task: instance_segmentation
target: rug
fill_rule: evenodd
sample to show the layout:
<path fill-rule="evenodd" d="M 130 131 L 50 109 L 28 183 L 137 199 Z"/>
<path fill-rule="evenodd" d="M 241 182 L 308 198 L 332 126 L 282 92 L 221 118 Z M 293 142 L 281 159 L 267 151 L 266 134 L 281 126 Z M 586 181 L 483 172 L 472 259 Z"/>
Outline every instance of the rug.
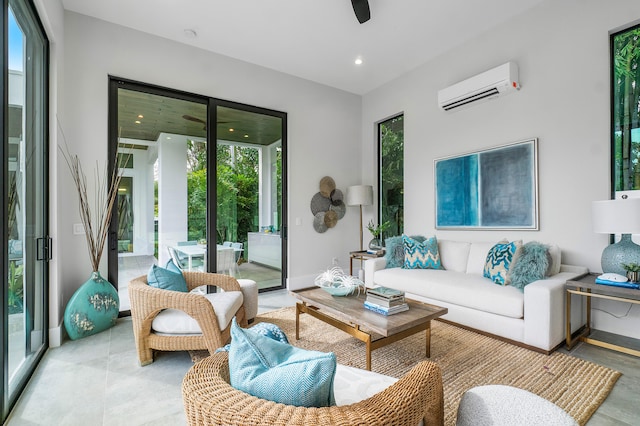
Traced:
<path fill-rule="evenodd" d="M 479 385 L 498 384 L 514 386 L 534 393 L 556 404 L 570 414 L 580 425 L 584 425 L 608 395 L 621 373 L 605 367 L 558 352 L 548 355 L 539 353 L 438 321 L 432 321 L 431 350 L 431 359 L 441 367 L 443 376 L 445 408 L 445 425 L 455 425 L 458 405 L 464 391 Z M 302 348 L 335 353 L 339 363 L 359 368 L 365 368 L 366 362 L 365 344 L 343 332 L 307 315 L 301 315 L 300 340 L 295 341 L 295 307 L 289 307 L 259 315 L 255 320 L 274 323 L 284 331 L 292 344 Z M 419 333 L 372 352 L 372 371 L 399 378 L 411 369 L 417 362 L 427 359 L 425 355 L 425 333 Z M 191 351 L 194 363 L 208 355 L 208 351 Z"/>

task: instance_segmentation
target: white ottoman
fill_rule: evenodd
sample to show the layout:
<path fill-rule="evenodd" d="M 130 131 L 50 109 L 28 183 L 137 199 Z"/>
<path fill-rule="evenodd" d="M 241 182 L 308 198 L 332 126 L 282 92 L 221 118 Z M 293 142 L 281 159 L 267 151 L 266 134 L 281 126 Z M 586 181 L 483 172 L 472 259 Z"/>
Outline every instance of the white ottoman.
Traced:
<path fill-rule="evenodd" d="M 257 284 L 254 280 L 248 279 L 236 279 L 240 285 L 244 300 L 244 304 L 246 315 L 248 320 L 252 321 L 257 315 L 258 311 L 258 289 Z"/>
<path fill-rule="evenodd" d="M 464 393 L 460 402 L 457 414 L 456 426 L 525 426 L 529 425 L 534 426 L 542 425 L 549 426 L 578 426 L 577 422 L 558 406 L 530 392 L 514 387 L 499 385 L 489 385 L 472 388 Z"/>

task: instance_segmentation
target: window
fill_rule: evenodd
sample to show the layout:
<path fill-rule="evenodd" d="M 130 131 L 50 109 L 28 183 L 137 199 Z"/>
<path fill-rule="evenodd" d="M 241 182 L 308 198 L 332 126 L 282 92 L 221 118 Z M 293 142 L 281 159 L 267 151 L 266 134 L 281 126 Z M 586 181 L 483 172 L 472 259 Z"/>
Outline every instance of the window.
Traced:
<path fill-rule="evenodd" d="M 612 189 L 619 191 L 640 189 L 640 65 L 640 24 L 631 28 L 611 35 L 612 96 L 612 134 L 613 184 Z"/>
<path fill-rule="evenodd" d="M 404 149 L 403 114 L 378 123 L 379 153 L 380 157 L 379 162 L 379 223 L 389 222 L 390 225 L 383 238 L 400 235 L 403 233 L 404 189 L 404 181 L 403 177 L 404 163 L 403 155 Z"/>

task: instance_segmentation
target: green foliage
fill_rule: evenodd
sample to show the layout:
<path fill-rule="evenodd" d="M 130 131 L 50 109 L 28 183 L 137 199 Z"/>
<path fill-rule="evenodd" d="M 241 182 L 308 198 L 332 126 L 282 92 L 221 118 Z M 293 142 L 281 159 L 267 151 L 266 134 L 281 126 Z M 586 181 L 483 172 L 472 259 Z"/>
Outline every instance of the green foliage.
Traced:
<path fill-rule="evenodd" d="M 613 143 L 615 167 L 614 174 L 614 184 L 615 190 L 631 190 L 640 189 L 640 140 L 632 140 L 632 129 L 639 133 L 638 129 L 640 125 L 640 25 L 613 36 L 613 122 L 614 132 Z"/>
<path fill-rule="evenodd" d="M 623 269 L 629 272 L 640 272 L 640 264 L 634 263 L 623 263 L 620 265 L 624 268 Z"/>
<path fill-rule="evenodd" d="M 216 243 L 220 244 L 224 241 L 237 241 L 246 243 L 248 232 L 256 231 L 258 226 L 256 220 L 258 213 L 259 173 L 259 154 L 257 149 L 249 147 L 232 146 L 219 144 L 216 148 L 217 162 L 217 210 Z M 206 238 L 207 200 L 207 180 L 206 153 L 201 150 L 200 144 L 189 144 L 188 148 L 189 170 L 187 179 L 188 195 L 188 240 L 198 240 Z"/>
<path fill-rule="evenodd" d="M 8 305 L 10 313 L 19 313 L 23 312 L 23 285 L 24 265 L 17 266 L 15 261 L 9 261 L 8 296 Z"/>
<path fill-rule="evenodd" d="M 390 223 L 388 235 L 389 237 L 403 234 L 404 198 L 404 141 L 403 116 L 401 115 L 380 124 L 380 148 L 381 168 L 380 172 L 381 186 L 381 221 Z"/>
<path fill-rule="evenodd" d="M 390 221 L 386 221 L 379 225 L 375 224 L 371 219 L 367 226 L 367 228 L 374 238 L 377 238 L 382 235 L 385 231 L 391 227 L 391 225 Z"/>

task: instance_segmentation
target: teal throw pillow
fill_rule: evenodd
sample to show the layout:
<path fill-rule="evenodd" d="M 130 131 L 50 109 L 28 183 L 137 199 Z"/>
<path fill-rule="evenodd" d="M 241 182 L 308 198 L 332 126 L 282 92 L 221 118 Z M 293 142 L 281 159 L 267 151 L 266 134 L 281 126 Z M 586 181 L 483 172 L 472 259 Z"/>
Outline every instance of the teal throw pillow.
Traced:
<path fill-rule="evenodd" d="M 188 292 L 187 284 L 181 272 L 177 272 L 154 265 L 152 265 L 147 276 L 147 281 L 150 286 L 162 289 L 183 292 Z"/>
<path fill-rule="evenodd" d="M 260 322 L 250 327 L 250 330 L 277 341 L 284 343 L 289 343 L 285 333 L 276 325 L 271 323 L 265 322 Z M 230 348 L 230 344 L 229 344 L 217 349 L 216 352 L 228 352 Z"/>
<path fill-rule="evenodd" d="M 308 407 L 323 407 L 335 405 L 333 386 L 336 368 L 336 354 L 304 350 L 276 340 L 251 330 L 239 327 L 234 317 L 230 334 L 232 338 L 229 350 L 229 362 L 230 384 L 237 389 L 260 398 L 288 405 Z"/>
<path fill-rule="evenodd" d="M 484 269 L 483 276 L 490 279 L 497 284 L 504 285 L 508 285 L 508 280 L 507 275 L 511 264 L 515 257 L 517 250 L 521 247 L 521 242 L 517 241 L 512 242 L 499 242 L 490 249 L 487 255 Z"/>
<path fill-rule="evenodd" d="M 518 256 L 509 269 L 508 275 L 511 285 L 523 291 L 525 286 L 535 281 L 544 279 L 547 271 L 551 262 L 551 256 L 549 252 L 549 246 L 535 241 L 531 241 L 523 245 Z"/>
<path fill-rule="evenodd" d="M 404 248 L 402 238 L 402 236 L 393 236 L 395 237 L 385 238 L 385 256 L 386 264 L 385 268 L 392 268 L 401 267 L 404 262 Z"/>
<path fill-rule="evenodd" d="M 403 235 L 402 237 L 405 254 L 403 268 L 408 269 L 442 269 L 441 259 L 439 254 L 437 240 L 435 236 L 425 239 L 422 243 L 413 238 Z"/>

